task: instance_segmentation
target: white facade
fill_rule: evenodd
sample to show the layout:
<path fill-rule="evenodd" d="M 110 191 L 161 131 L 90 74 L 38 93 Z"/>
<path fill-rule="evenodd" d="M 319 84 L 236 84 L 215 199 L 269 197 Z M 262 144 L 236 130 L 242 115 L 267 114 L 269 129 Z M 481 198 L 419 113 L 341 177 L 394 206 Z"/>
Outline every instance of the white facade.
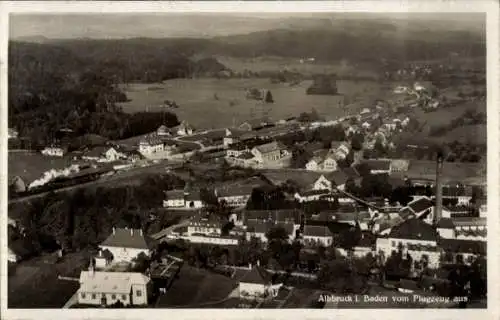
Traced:
<path fill-rule="evenodd" d="M 239 243 L 238 239 L 236 238 L 222 237 L 212 236 L 190 235 L 189 236 L 185 236 L 181 238 L 188 241 L 195 243 L 212 244 L 219 245 L 238 245 Z"/>
<path fill-rule="evenodd" d="M 263 296 L 267 293 L 270 288 L 270 285 L 261 284 L 249 283 L 240 282 L 239 287 L 239 293 L 241 298 L 249 297 L 247 298 L 259 297 Z"/>
<path fill-rule="evenodd" d="M 102 272 L 90 270 L 91 271 L 82 271 L 80 278 L 80 287 L 77 295 L 79 304 L 90 305 L 113 305 L 119 301 L 125 305 L 148 305 L 148 296 L 150 292 L 150 279 L 144 275 L 137 273 L 115 272 Z"/>
<path fill-rule="evenodd" d="M 326 247 L 330 246 L 333 242 L 333 237 L 331 236 L 319 236 L 303 235 L 303 240 L 305 244 L 319 244 L 322 246 Z"/>
<path fill-rule="evenodd" d="M 63 157 L 65 152 L 64 151 L 62 148 L 54 147 L 47 147 L 41 151 L 42 154 L 48 156 L 59 157 Z"/>
<path fill-rule="evenodd" d="M 168 199 L 163 201 L 163 207 L 166 208 L 180 208 L 185 207 L 185 203 L 184 198 L 180 198 L 182 199 Z"/>
<path fill-rule="evenodd" d="M 238 195 L 230 196 L 218 197 L 218 201 L 220 202 L 224 201 L 228 206 L 233 207 L 238 207 L 245 206 L 250 198 L 252 194 L 247 194 L 245 195 Z"/>
<path fill-rule="evenodd" d="M 109 250 L 113 255 L 113 261 L 116 262 L 129 262 L 129 263 L 141 253 L 143 253 L 149 256 L 151 255 L 151 251 L 148 249 L 141 249 L 121 247 L 104 246 L 100 245 L 99 248 L 102 250 Z"/>
<path fill-rule="evenodd" d="M 440 251 L 438 250 L 436 241 L 417 240 L 409 239 L 382 238 L 378 238 L 376 242 L 376 248 L 377 252 L 383 251 L 385 259 L 391 256 L 393 251 L 397 252 L 402 245 L 403 252 L 404 254 L 408 253 L 412 257 L 413 261 L 419 261 L 424 255 L 427 256 L 430 268 L 438 268 L 440 263 Z M 423 249 L 421 250 L 409 249 L 407 245 L 414 245 L 429 246 L 433 248 L 433 250 L 427 250 Z"/>
<path fill-rule="evenodd" d="M 105 153 L 105 155 L 106 161 L 111 162 L 119 160 L 125 158 L 125 155 L 119 152 L 114 148 L 109 148 Z"/>
<path fill-rule="evenodd" d="M 313 171 L 320 171 L 320 164 L 314 160 L 310 160 L 305 166 L 306 170 Z"/>
<path fill-rule="evenodd" d="M 144 141 L 139 144 L 139 152 L 144 155 L 161 152 L 165 151 L 164 150 L 164 144 L 159 142 L 160 143 L 149 143 Z"/>
<path fill-rule="evenodd" d="M 330 190 L 331 192 L 333 185 L 332 187 L 332 182 L 327 179 L 324 175 L 321 175 L 316 181 L 313 186 L 313 190 Z"/>

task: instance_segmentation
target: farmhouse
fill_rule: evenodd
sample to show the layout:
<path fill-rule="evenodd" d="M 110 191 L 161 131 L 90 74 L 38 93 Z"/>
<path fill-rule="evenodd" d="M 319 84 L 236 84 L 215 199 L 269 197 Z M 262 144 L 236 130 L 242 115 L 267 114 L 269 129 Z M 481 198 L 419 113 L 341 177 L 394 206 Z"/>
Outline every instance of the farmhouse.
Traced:
<path fill-rule="evenodd" d="M 171 135 L 169 130 L 165 125 L 161 125 L 157 130 L 156 132 L 158 136 L 169 136 Z"/>
<path fill-rule="evenodd" d="M 152 283 L 150 278 L 140 273 L 130 272 L 108 272 L 94 271 L 92 267 L 90 270 L 81 272 L 79 281 L 80 287 L 78 290 L 78 303 L 84 305 L 103 305 L 108 306 L 120 302 L 125 306 L 134 305 L 132 306 L 148 305 L 148 298 L 152 292 Z"/>
<path fill-rule="evenodd" d="M 345 190 L 345 183 L 351 178 L 347 173 L 342 170 L 338 170 L 333 172 L 326 174 L 321 175 L 313 184 L 313 190 L 331 190 L 336 189 Z"/>
<path fill-rule="evenodd" d="M 113 227 L 112 233 L 104 242 L 99 245 L 100 250 L 104 251 L 108 251 L 111 253 L 113 262 L 126 262 L 131 263 L 139 254 L 143 253 L 147 256 L 151 256 L 150 239 L 143 233 L 142 229 L 115 228 Z M 107 257 L 99 255 L 96 259 L 96 266 L 102 268 L 107 266 Z"/>
<path fill-rule="evenodd" d="M 56 157 L 63 157 L 67 150 L 66 148 L 54 145 L 50 145 L 52 146 L 48 146 L 41 151 L 42 155 Z"/>
<path fill-rule="evenodd" d="M 220 236 L 222 232 L 222 221 L 214 216 L 208 216 L 196 215 L 190 222 L 187 228 L 187 235 L 196 235 L 200 234 L 205 235 L 211 235 Z"/>

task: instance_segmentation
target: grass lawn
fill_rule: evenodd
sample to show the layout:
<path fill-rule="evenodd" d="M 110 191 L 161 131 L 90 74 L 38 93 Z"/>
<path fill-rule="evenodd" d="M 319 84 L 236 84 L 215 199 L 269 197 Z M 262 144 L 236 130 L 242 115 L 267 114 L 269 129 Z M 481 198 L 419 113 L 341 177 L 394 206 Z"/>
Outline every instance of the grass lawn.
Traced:
<path fill-rule="evenodd" d="M 233 279 L 220 275 L 211 273 L 208 271 L 185 265 L 181 270 L 178 276 L 178 279 L 174 280 L 173 284 L 166 294 L 161 296 L 158 301 L 156 307 L 159 308 L 172 308 L 176 307 L 183 308 L 197 308 L 204 304 L 213 303 L 223 300 L 237 287 L 237 283 Z"/>
<path fill-rule="evenodd" d="M 486 103 L 483 101 L 478 101 L 476 102 L 465 102 L 458 105 L 452 107 L 448 107 L 440 108 L 438 110 L 430 112 L 425 112 L 421 109 L 417 108 L 412 109 L 410 116 L 415 118 L 422 124 L 426 124 L 424 131 L 430 130 L 430 127 L 435 126 L 448 125 L 450 122 L 459 117 L 468 109 L 473 109 L 479 112 L 486 112 Z"/>
<path fill-rule="evenodd" d="M 37 258 L 19 263 L 13 273 L 8 275 L 8 308 L 62 308 L 63 306 L 76 291 L 80 287 L 78 282 L 58 280 L 58 275 L 75 277 L 79 277 L 80 271 L 87 266 L 88 260 L 84 252 L 68 254 L 62 261 L 56 264 L 45 264 L 41 258 Z"/>
<path fill-rule="evenodd" d="M 443 175 L 447 180 L 451 180 L 460 181 L 467 178 L 477 177 L 477 173 L 480 168 L 480 163 L 473 163 L 451 162 L 446 162 L 443 166 Z M 415 160 L 411 160 L 407 175 L 411 177 L 416 176 L 423 178 L 428 176 L 434 179 L 435 177 L 435 161 Z"/>
<path fill-rule="evenodd" d="M 377 82 L 361 81 L 338 81 L 339 92 L 355 102 L 346 109 L 341 106 L 342 97 L 332 96 L 306 95 L 306 90 L 310 85 L 312 81 L 305 81 L 291 88 L 288 84 L 271 84 L 269 79 L 203 79 L 177 79 L 166 81 L 161 84 L 136 84 L 122 85 L 130 101 L 122 104 L 123 110 L 127 112 L 148 111 L 159 111 L 165 108 L 161 107 L 165 99 L 176 101 L 180 108 L 168 110 L 176 113 L 181 120 L 186 120 L 197 128 L 219 128 L 231 126 L 252 118 L 260 117 L 267 113 L 270 118 L 277 120 L 298 115 L 302 112 L 308 112 L 315 108 L 319 114 L 327 118 L 336 118 L 368 106 L 380 95 L 381 87 Z M 271 104 L 265 104 L 245 98 L 245 88 L 265 88 L 270 89 L 275 102 Z M 155 87 L 155 90 L 147 90 L 151 87 Z"/>
<path fill-rule="evenodd" d="M 478 144 L 487 144 L 487 125 L 468 125 L 466 126 L 459 127 L 447 132 L 442 136 L 435 137 L 431 137 L 430 139 L 437 142 L 446 143 L 450 143 L 456 141 L 463 143 Z"/>
<path fill-rule="evenodd" d="M 60 157 L 48 157 L 38 153 L 16 152 L 9 152 L 8 157 L 8 175 L 9 179 L 19 175 L 27 184 L 41 177 L 43 173 L 51 169 L 63 169 L 71 165 L 72 160 L 70 156 Z"/>

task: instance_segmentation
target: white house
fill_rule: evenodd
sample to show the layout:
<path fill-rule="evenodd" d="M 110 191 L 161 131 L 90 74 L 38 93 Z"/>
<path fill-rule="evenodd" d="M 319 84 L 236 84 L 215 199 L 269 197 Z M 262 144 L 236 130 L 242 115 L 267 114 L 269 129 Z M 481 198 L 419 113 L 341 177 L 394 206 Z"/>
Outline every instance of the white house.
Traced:
<path fill-rule="evenodd" d="M 303 241 L 305 245 L 312 246 L 320 245 L 326 247 L 330 246 L 333 242 L 333 236 L 328 227 L 324 226 L 308 225 L 306 224 L 304 227 L 303 237 Z"/>
<path fill-rule="evenodd" d="M 350 144 L 347 142 L 332 141 L 331 143 L 330 150 L 335 156 L 337 160 L 345 159 L 350 152 L 351 150 Z M 354 129 L 353 134 L 355 131 Z"/>
<path fill-rule="evenodd" d="M 104 242 L 99 245 L 100 250 L 105 251 L 109 251 L 112 255 L 112 263 L 125 262 L 131 263 L 139 254 L 143 253 L 147 256 L 151 256 L 150 239 L 143 233 L 142 229 L 114 228 L 113 226 L 113 232 Z M 105 267 L 106 259 L 96 259 L 96 267 Z"/>
<path fill-rule="evenodd" d="M 257 146 L 251 149 L 251 153 L 254 157 L 258 164 L 263 168 L 280 168 L 285 167 L 289 164 L 288 161 L 290 161 L 292 156 L 291 154 L 282 143 L 275 141 Z"/>
<path fill-rule="evenodd" d="M 126 306 L 131 305 L 133 306 L 148 305 L 148 297 L 152 292 L 152 283 L 149 277 L 140 273 L 130 272 L 106 272 L 96 271 L 90 268 L 90 270 L 81 272 L 79 281 L 80 287 L 77 293 L 78 299 L 78 303 L 84 305 L 102 305 L 109 306 L 114 304 L 120 302 Z"/>
<path fill-rule="evenodd" d="M 214 216 L 204 216 L 198 215 L 193 218 L 190 222 L 187 228 L 187 234 L 190 235 L 198 234 L 209 235 L 215 235 L 220 236 L 222 232 L 222 223 L 219 219 Z"/>
<path fill-rule="evenodd" d="M 184 136 L 193 134 L 194 130 L 192 126 L 187 123 L 186 121 L 182 121 L 180 125 L 176 127 L 173 128 L 173 133 L 174 131 L 177 135 Z"/>
<path fill-rule="evenodd" d="M 140 141 L 138 151 L 146 157 L 153 154 L 160 153 L 164 153 L 167 158 L 170 155 L 175 151 L 177 147 L 174 141 L 170 140 L 163 139 L 159 136 L 155 134 L 150 134 Z"/>
<path fill-rule="evenodd" d="M 182 208 L 197 209 L 203 207 L 203 203 L 199 190 L 194 190 L 177 189 L 173 190 L 165 191 L 165 199 L 163 202 L 163 207 L 168 208 Z"/>
<path fill-rule="evenodd" d="M 219 202 L 219 203 L 223 202 L 227 205 L 231 207 L 244 207 L 247 203 L 251 196 L 254 186 L 250 185 L 243 185 L 241 186 L 230 186 L 223 188 L 219 188 L 214 191 Z"/>
<path fill-rule="evenodd" d="M 288 235 L 288 240 L 292 242 L 295 236 L 296 229 L 301 226 L 296 225 L 292 222 L 280 222 L 270 221 L 250 220 L 245 222 L 246 228 L 246 238 L 248 241 L 252 238 L 258 238 L 261 242 L 266 243 L 268 242 L 266 235 L 271 229 L 276 228 L 281 228 L 285 230 Z"/>
<path fill-rule="evenodd" d="M 106 161 L 111 162 L 112 162 L 127 158 L 126 157 L 126 155 L 121 152 L 118 151 L 117 148 L 111 147 L 107 149 L 104 154 Z"/>
<path fill-rule="evenodd" d="M 61 147 L 55 146 L 48 146 L 42 150 L 41 153 L 46 156 L 59 157 L 63 157 L 66 152 L 66 149 Z"/>
<path fill-rule="evenodd" d="M 402 251 L 404 257 L 408 254 L 412 257 L 413 261 L 419 261 L 423 259 L 427 260 L 429 268 L 438 268 L 440 261 L 440 251 L 437 242 L 439 238 L 438 232 L 430 225 L 418 219 L 409 219 L 398 225 L 393 227 L 386 238 L 378 238 L 376 244 L 377 252 L 382 252 L 386 259 L 391 256 L 393 252 Z"/>
<path fill-rule="evenodd" d="M 337 163 L 336 158 L 333 153 L 328 152 L 325 154 L 318 154 L 311 159 L 306 165 L 305 167 L 306 169 L 311 171 L 328 172 L 336 171 L 338 167 Z"/>
<path fill-rule="evenodd" d="M 263 268 L 258 266 L 245 270 L 238 270 L 240 280 L 239 281 L 238 291 L 241 299 L 256 299 L 275 296 L 278 292 L 282 284 L 274 285 L 272 283 L 272 279 L 271 275 Z"/>

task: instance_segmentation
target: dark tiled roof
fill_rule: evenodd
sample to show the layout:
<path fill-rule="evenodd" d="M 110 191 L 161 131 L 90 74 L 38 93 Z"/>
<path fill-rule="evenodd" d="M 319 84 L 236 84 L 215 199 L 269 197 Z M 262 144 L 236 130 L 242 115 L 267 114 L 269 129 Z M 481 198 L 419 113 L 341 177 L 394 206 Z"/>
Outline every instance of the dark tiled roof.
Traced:
<path fill-rule="evenodd" d="M 101 246 L 118 247 L 132 248 L 141 249 L 150 249 L 148 244 L 149 240 L 146 235 L 142 234 L 140 229 L 130 229 L 116 228 L 114 232 L 101 244 Z"/>
<path fill-rule="evenodd" d="M 375 235 L 369 232 L 363 232 L 361 235 L 361 237 L 356 246 L 359 247 L 367 248 L 371 248 L 375 246 L 377 238 Z"/>
<path fill-rule="evenodd" d="M 487 250 L 487 246 L 486 242 L 482 241 L 467 240 L 445 239 L 440 239 L 439 245 L 443 250 L 458 253 L 471 253 L 485 255 Z"/>
<path fill-rule="evenodd" d="M 338 186 L 345 184 L 349 177 L 348 175 L 343 172 L 345 171 L 339 170 L 328 174 L 324 177 L 326 178 L 330 181 L 334 183 Z"/>
<path fill-rule="evenodd" d="M 252 159 L 254 156 L 249 152 L 245 152 L 243 153 L 236 158 L 241 159 L 247 160 Z"/>
<path fill-rule="evenodd" d="M 288 222 L 293 222 L 298 223 L 303 212 L 299 210 L 295 209 L 284 209 L 280 210 L 244 210 L 245 219 L 249 221 L 250 220 L 272 221 L 277 223 Z"/>
<path fill-rule="evenodd" d="M 254 267 L 250 270 L 240 279 L 240 284 L 241 282 L 245 283 L 262 284 L 271 284 L 272 282 L 272 277 L 264 268 L 257 266 L 258 267 Z"/>
<path fill-rule="evenodd" d="M 426 198 L 422 198 L 418 199 L 409 203 L 408 206 L 410 208 L 416 213 L 419 213 L 424 211 L 434 206 L 433 202 L 430 199 Z"/>
<path fill-rule="evenodd" d="M 177 190 L 170 190 L 165 192 L 165 193 L 167 200 L 182 199 L 184 199 L 184 190 L 180 189 L 175 189 Z"/>
<path fill-rule="evenodd" d="M 313 190 L 305 191 L 298 194 L 303 197 L 318 195 L 323 195 L 330 194 L 330 191 L 326 189 L 324 190 Z"/>
<path fill-rule="evenodd" d="M 448 218 L 442 218 L 438 221 L 437 228 L 448 229 L 454 229 L 455 227 L 455 226 L 452 219 Z"/>
<path fill-rule="evenodd" d="M 188 201 L 197 201 L 201 200 L 200 190 L 196 190 L 195 191 L 191 191 L 185 196 L 185 200 Z"/>
<path fill-rule="evenodd" d="M 233 151 L 243 151 L 248 149 L 246 144 L 239 142 L 240 143 L 231 144 L 228 148 L 228 150 Z"/>
<path fill-rule="evenodd" d="M 410 219 L 405 221 L 399 225 L 394 227 L 391 231 L 389 237 L 399 239 L 421 240 L 430 241 L 436 241 L 438 237 L 436 230 L 433 227 L 419 219 Z"/>
<path fill-rule="evenodd" d="M 259 233 L 266 234 L 270 228 L 275 224 L 270 221 L 262 221 L 250 220 L 252 221 L 248 221 L 245 223 L 247 227 L 247 232 L 255 233 Z"/>
<path fill-rule="evenodd" d="M 309 225 L 309 224 L 304 226 L 304 231 L 303 235 L 305 236 L 322 237 L 331 237 L 332 235 L 328 227 L 326 226 L 319 226 Z"/>
<path fill-rule="evenodd" d="M 414 212 L 408 208 L 404 208 L 399 211 L 399 216 L 400 214 L 401 218 L 405 219 L 405 220 L 411 217 L 412 216 L 414 216 Z"/>
<path fill-rule="evenodd" d="M 417 282 L 412 280 L 405 279 L 401 279 L 398 285 L 399 288 L 410 290 L 419 290 L 419 288 Z"/>
<path fill-rule="evenodd" d="M 367 165 L 370 170 L 386 170 L 386 171 L 390 170 L 391 161 L 389 160 L 383 160 L 371 159 L 369 160 L 364 160 L 363 163 Z"/>
<path fill-rule="evenodd" d="M 261 145 L 255 147 L 258 151 L 264 154 L 285 149 L 284 145 L 283 144 L 279 142 L 274 141 L 272 142 Z"/>
<path fill-rule="evenodd" d="M 220 197 L 241 196 L 247 195 L 251 195 L 254 188 L 254 186 L 252 185 L 240 185 L 236 186 L 232 185 L 234 186 L 226 186 L 217 190 L 217 196 Z"/>

